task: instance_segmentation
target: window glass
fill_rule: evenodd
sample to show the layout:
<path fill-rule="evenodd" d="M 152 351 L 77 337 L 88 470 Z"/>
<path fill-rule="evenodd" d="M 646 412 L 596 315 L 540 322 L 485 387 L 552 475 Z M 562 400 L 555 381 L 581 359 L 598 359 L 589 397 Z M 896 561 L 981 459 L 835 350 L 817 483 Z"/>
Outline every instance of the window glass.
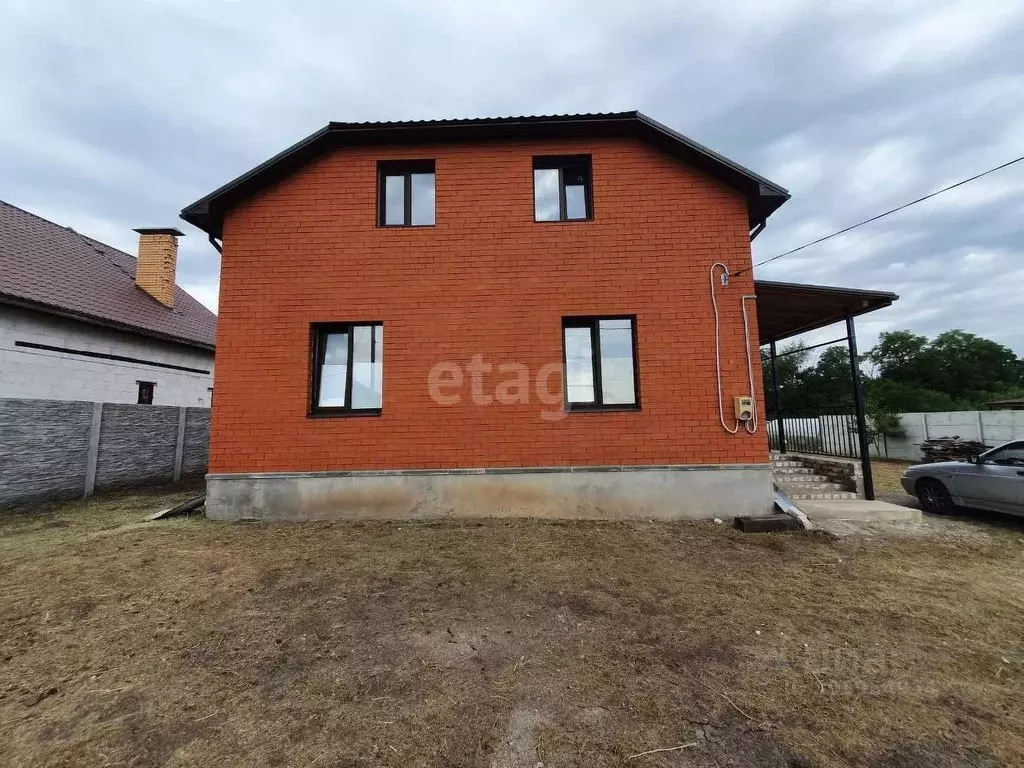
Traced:
<path fill-rule="evenodd" d="M 345 402 L 347 375 L 348 337 L 347 332 L 326 333 L 323 363 L 320 374 L 320 384 L 319 397 L 317 403 L 318 407 L 345 407 Z"/>
<path fill-rule="evenodd" d="M 390 175 L 385 177 L 385 199 L 384 224 L 389 225 L 401 225 L 405 223 L 404 199 L 405 175 Z"/>
<path fill-rule="evenodd" d="M 435 175 L 431 173 L 413 173 L 411 177 L 411 188 L 412 202 L 411 225 L 433 225 L 435 221 Z"/>
<path fill-rule="evenodd" d="M 1013 445 L 995 453 L 988 457 L 987 461 L 1000 465 L 1011 466 L 1024 466 L 1024 446 Z"/>
<path fill-rule="evenodd" d="M 535 221 L 556 221 L 585 220 L 591 218 L 591 161 L 589 156 L 553 156 L 549 157 L 534 157 Z"/>
<path fill-rule="evenodd" d="M 381 377 L 380 370 L 381 365 L 380 350 L 375 338 L 377 327 L 368 326 L 356 326 L 352 327 L 353 343 L 353 365 L 351 399 L 351 409 L 380 408 L 382 400 Z"/>
<path fill-rule="evenodd" d="M 313 372 L 313 393 L 312 412 L 322 409 L 325 414 L 341 412 L 379 412 L 382 408 L 383 378 L 383 324 L 363 323 L 314 325 L 316 358 L 314 362 L 320 364 Z"/>
<path fill-rule="evenodd" d="M 559 202 L 559 170 L 555 168 L 534 169 L 535 199 L 535 221 L 558 221 L 560 217 Z"/>
<path fill-rule="evenodd" d="M 593 358 L 593 352 L 590 327 L 565 327 L 564 337 L 566 361 L 565 384 L 568 403 L 591 403 L 595 401 Z"/>
<path fill-rule="evenodd" d="M 599 320 L 599 342 L 603 404 L 635 404 L 632 321 L 628 319 Z"/>
<path fill-rule="evenodd" d="M 587 168 L 580 166 L 566 167 L 562 170 L 563 183 L 565 187 L 566 205 L 566 220 L 587 219 L 588 215 L 586 205 L 586 187 L 588 175 Z"/>
<path fill-rule="evenodd" d="M 587 219 L 585 187 L 581 185 L 573 186 L 566 185 L 566 218 L 570 220 Z"/>
<path fill-rule="evenodd" d="M 592 318 L 570 317 L 563 320 L 566 402 L 571 410 L 639 408 L 639 397 L 636 380 L 635 318 Z"/>

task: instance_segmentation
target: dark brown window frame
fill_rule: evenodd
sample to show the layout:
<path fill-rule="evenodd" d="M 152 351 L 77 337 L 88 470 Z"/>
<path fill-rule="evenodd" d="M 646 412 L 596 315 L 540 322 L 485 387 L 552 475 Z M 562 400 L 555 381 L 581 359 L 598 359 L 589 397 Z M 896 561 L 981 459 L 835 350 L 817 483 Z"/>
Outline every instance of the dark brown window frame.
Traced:
<path fill-rule="evenodd" d="M 148 381 L 137 380 L 138 390 L 137 404 L 148 405 L 152 405 L 154 400 L 156 383 Z"/>
<path fill-rule="evenodd" d="M 640 391 L 637 319 L 637 315 L 610 315 L 566 316 L 562 318 L 563 384 L 563 392 L 564 406 L 567 412 L 590 412 L 635 411 L 641 410 L 641 396 Z M 631 324 L 634 400 L 633 404 L 603 404 L 603 397 L 600 356 L 599 322 L 608 320 L 629 320 Z M 569 402 L 567 355 L 565 333 L 566 328 L 589 328 L 591 336 L 592 371 L 594 383 L 594 401 L 582 403 Z"/>
<path fill-rule="evenodd" d="M 382 160 L 377 163 L 377 226 L 388 229 L 409 227 L 414 228 L 435 226 L 437 217 L 436 204 L 436 164 L 434 159 L 427 160 Z M 435 199 L 434 224 L 412 224 L 412 186 L 411 175 L 429 173 L 434 175 L 435 183 Z M 390 224 L 386 222 L 386 177 L 399 176 L 404 177 L 403 224 Z"/>
<path fill-rule="evenodd" d="M 591 154 L 583 155 L 556 155 L 534 156 L 532 169 L 533 175 L 533 215 L 535 223 L 548 224 L 575 223 L 590 221 L 594 220 L 593 187 L 593 167 Z M 536 207 L 537 193 L 535 171 L 540 170 L 559 170 L 559 219 L 547 220 L 537 219 Z M 567 218 L 566 186 L 564 182 L 564 169 L 581 165 L 585 167 L 584 197 L 587 215 L 583 218 Z"/>
<path fill-rule="evenodd" d="M 311 418 L 365 416 L 381 416 L 382 408 L 351 408 L 353 366 L 353 336 L 352 331 L 353 327 L 369 326 L 374 329 L 371 335 L 371 363 L 375 362 L 374 357 L 376 349 L 376 334 L 378 329 L 383 329 L 383 321 L 335 321 L 329 322 L 312 323 L 310 333 L 310 359 L 311 363 L 309 401 L 307 416 Z M 332 406 L 322 407 L 317 404 L 319 400 L 323 362 L 326 351 L 326 338 L 330 333 L 347 332 L 348 342 L 345 393 L 345 406 Z M 383 377 L 381 383 L 383 391 Z"/>

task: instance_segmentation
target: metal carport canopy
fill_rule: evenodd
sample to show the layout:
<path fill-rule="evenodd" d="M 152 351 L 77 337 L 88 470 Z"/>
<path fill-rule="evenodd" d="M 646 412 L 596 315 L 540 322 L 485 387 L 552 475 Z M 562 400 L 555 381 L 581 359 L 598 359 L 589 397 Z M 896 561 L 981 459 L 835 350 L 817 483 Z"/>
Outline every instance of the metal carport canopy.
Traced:
<path fill-rule="evenodd" d="M 846 320 L 845 319 L 888 307 L 899 298 L 897 294 L 889 292 L 759 280 L 755 280 L 755 288 L 760 345 L 776 342 Z"/>

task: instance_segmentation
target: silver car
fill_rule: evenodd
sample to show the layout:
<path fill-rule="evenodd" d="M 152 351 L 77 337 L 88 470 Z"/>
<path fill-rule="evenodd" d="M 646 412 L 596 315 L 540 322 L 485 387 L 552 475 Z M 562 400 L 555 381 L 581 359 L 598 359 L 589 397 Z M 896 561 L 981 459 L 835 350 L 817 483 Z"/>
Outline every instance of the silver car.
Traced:
<path fill-rule="evenodd" d="M 1024 516 L 1024 441 L 1013 441 L 968 460 L 915 465 L 909 467 L 900 480 L 907 493 L 918 498 L 924 511 L 936 514 L 951 513 L 956 506 L 961 506 Z"/>

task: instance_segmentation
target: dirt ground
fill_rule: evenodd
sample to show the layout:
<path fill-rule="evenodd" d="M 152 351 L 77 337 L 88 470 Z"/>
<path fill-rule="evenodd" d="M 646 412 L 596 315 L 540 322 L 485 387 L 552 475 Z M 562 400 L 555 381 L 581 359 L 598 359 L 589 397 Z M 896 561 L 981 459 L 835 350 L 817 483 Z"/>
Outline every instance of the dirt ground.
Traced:
<path fill-rule="evenodd" d="M 219 524 L 197 517 L 145 523 L 145 513 L 188 495 L 178 492 L 79 502 L 0 521 L 0 766 L 290 766 L 312 768 L 371 766 L 661 766 L 791 768 L 855 766 L 973 768 L 1024 766 L 1024 532 L 994 525 L 975 537 L 831 537 L 824 533 L 744 534 L 713 524 L 502 522 L 473 523 Z"/>

